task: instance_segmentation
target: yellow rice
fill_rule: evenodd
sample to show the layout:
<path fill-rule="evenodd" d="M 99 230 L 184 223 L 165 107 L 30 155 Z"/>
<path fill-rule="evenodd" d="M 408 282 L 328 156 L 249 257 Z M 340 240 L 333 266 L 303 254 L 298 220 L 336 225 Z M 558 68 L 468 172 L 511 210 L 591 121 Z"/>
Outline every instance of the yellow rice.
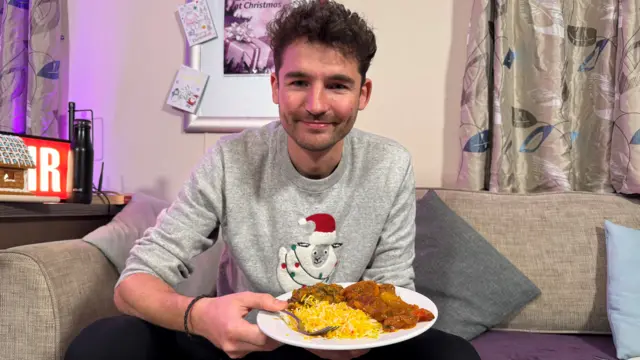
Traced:
<path fill-rule="evenodd" d="M 292 312 L 299 317 L 308 332 L 319 330 L 327 326 L 340 326 L 337 330 L 331 331 L 323 336 L 327 338 L 350 339 L 363 338 L 367 337 L 372 338 L 378 338 L 383 331 L 382 324 L 368 316 L 365 312 L 349 307 L 346 302 L 343 302 L 331 304 L 326 301 L 319 302 L 310 295 L 302 299 L 302 304 L 298 306 Z M 291 329 L 297 330 L 297 324 L 295 320 L 285 315 L 284 320 Z"/>

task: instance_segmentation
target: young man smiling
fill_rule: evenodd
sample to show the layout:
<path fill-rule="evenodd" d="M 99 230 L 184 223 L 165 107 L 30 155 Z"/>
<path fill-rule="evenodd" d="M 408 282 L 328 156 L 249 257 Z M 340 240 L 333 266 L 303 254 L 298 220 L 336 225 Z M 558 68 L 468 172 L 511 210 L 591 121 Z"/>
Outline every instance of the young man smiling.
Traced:
<path fill-rule="evenodd" d="M 476 360 L 480 359 L 468 341 L 433 329 L 412 340 L 367 351 L 318 351 L 279 344 L 264 335 L 254 323 L 255 309 L 277 311 L 287 306 L 273 296 L 319 282 L 343 282 L 369 279 L 414 289 L 415 184 L 410 154 L 396 142 L 353 128 L 358 112 L 365 109 L 372 94 L 372 81 L 365 76 L 377 49 L 374 34 L 363 19 L 334 1 L 306 1 L 282 10 L 269 27 L 277 73 L 271 75 L 272 99 L 279 106 L 280 122 L 226 137 L 213 146 L 192 174 L 175 201 L 134 246 L 115 289 L 115 303 L 125 315 L 101 320 L 84 329 L 67 350 L 66 360 L 135 359 L 318 359 L 387 358 L 446 360 Z M 218 227 L 226 245 L 220 261 L 216 297 L 185 297 L 174 292 L 175 286 L 193 271 L 190 260 L 213 245 L 207 236 Z"/>

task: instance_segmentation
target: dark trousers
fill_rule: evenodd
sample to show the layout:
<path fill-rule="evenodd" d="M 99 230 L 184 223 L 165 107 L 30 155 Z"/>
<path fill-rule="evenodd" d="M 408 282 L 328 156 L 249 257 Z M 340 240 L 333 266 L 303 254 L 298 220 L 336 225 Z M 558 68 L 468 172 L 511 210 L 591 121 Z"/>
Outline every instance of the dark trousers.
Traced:
<path fill-rule="evenodd" d="M 225 360 L 230 358 L 206 339 L 201 337 L 188 338 L 185 333 L 162 328 L 131 316 L 119 316 L 100 320 L 87 327 L 73 340 L 66 353 L 65 360 L 173 360 L 177 359 L 186 360 Z M 470 343 L 459 337 L 436 330 L 431 329 L 420 336 L 401 343 L 373 349 L 359 359 L 399 359 L 452 360 L 480 360 L 479 356 Z M 284 345 L 271 352 L 256 352 L 245 356 L 246 360 L 286 360 L 317 359 L 316 356 L 304 349 L 291 346 Z"/>

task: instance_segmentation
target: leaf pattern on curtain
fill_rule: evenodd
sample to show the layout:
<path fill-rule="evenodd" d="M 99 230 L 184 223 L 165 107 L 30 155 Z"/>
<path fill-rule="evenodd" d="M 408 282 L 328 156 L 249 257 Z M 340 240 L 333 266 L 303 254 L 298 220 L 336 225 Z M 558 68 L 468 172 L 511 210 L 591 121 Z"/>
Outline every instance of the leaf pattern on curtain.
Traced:
<path fill-rule="evenodd" d="M 467 45 L 467 60 L 461 97 L 460 141 L 462 154 L 457 184 L 460 188 L 506 192 L 586 191 L 601 192 L 640 193 L 640 0 L 603 0 L 581 1 L 543 0 L 479 0 L 474 3 Z"/>
<path fill-rule="evenodd" d="M 59 138 L 59 109 L 61 101 L 60 94 L 60 58 L 62 54 L 61 43 L 61 7 L 60 0 L 5 0 L 0 2 L 0 130 L 18 133 Z"/>

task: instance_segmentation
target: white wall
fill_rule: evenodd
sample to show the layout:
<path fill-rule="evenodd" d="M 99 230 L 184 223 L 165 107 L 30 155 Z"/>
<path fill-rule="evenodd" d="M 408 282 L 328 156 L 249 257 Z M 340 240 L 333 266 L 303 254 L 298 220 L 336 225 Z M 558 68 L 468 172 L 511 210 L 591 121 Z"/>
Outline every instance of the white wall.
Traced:
<path fill-rule="evenodd" d="M 220 138 L 220 134 L 183 134 L 181 113 L 167 107 L 164 103 L 176 70 L 183 62 L 185 45 L 175 11 L 181 0 L 154 0 L 151 9 L 148 1 L 113 0 L 108 1 L 67 0 L 69 19 L 70 86 L 68 98 L 82 108 L 91 107 L 96 113 L 97 132 L 103 134 L 97 142 L 96 158 L 105 162 L 104 188 L 124 192 L 141 191 L 167 199 L 173 198 L 195 164 L 207 148 Z M 379 49 L 369 74 L 373 81 L 373 95 L 369 107 L 359 115 L 356 127 L 396 139 L 408 148 L 413 156 L 418 186 L 449 186 L 457 173 L 460 147 L 457 136 L 461 82 L 466 55 L 465 43 L 468 20 L 473 2 L 466 0 L 342 0 L 346 5 L 364 14 L 376 30 Z"/>

